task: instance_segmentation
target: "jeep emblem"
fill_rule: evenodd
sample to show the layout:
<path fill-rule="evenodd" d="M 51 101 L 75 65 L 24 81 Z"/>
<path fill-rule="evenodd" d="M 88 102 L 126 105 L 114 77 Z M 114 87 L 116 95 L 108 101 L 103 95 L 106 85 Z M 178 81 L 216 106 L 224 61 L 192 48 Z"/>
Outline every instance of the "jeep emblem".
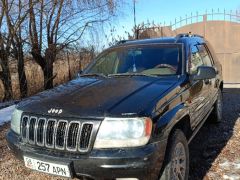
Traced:
<path fill-rule="evenodd" d="M 54 114 L 61 114 L 63 112 L 62 109 L 56 109 L 52 108 L 48 110 L 48 113 L 51 114 L 51 113 Z"/>

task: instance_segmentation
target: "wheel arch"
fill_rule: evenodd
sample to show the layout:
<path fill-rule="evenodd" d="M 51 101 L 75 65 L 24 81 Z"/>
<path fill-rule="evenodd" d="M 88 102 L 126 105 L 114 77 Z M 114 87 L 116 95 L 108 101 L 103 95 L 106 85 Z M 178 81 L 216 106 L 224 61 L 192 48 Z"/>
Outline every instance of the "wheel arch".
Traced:
<path fill-rule="evenodd" d="M 176 106 L 162 115 L 160 119 L 158 121 L 156 127 L 156 129 L 160 130 L 160 134 L 166 138 L 167 140 L 171 136 L 175 129 L 179 129 L 183 131 L 188 141 L 189 137 L 190 138 L 192 131 L 191 127 L 191 123 L 188 106 L 186 104 L 182 103 Z M 158 132 L 157 135 L 159 135 Z"/>
<path fill-rule="evenodd" d="M 174 132 L 176 132 L 176 130 L 181 130 L 185 136 L 187 141 L 190 139 L 192 133 L 190 123 L 190 116 L 187 114 L 185 115 L 177 121 L 177 123 L 173 125 L 173 126 L 168 136 L 168 140 L 167 141 L 165 154 L 163 164 L 160 171 L 159 176 L 160 179 L 162 179 L 161 177 L 165 171 L 164 170 L 166 166 L 168 163 L 168 158 L 165 158 L 168 156 L 166 156 L 169 151 L 167 151 L 171 146 L 171 140 L 174 135 Z"/>
<path fill-rule="evenodd" d="M 176 129 L 180 129 L 184 134 L 187 140 L 189 140 L 191 138 L 192 132 L 190 121 L 190 116 L 187 114 L 185 115 L 181 118 L 179 119 L 181 120 L 177 121 L 177 123 L 173 125 L 173 127 L 171 129 L 168 137 L 169 137 L 173 134 Z"/>

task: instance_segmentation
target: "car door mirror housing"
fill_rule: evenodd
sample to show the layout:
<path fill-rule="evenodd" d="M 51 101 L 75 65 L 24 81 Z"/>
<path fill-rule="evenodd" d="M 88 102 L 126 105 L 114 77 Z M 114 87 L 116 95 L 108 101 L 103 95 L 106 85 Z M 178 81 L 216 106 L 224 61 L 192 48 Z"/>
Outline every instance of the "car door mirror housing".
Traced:
<path fill-rule="evenodd" d="M 215 78 L 217 74 L 216 70 L 212 67 L 208 66 L 200 66 L 197 68 L 197 72 L 194 76 L 193 74 L 193 80 L 202 80 Z"/>

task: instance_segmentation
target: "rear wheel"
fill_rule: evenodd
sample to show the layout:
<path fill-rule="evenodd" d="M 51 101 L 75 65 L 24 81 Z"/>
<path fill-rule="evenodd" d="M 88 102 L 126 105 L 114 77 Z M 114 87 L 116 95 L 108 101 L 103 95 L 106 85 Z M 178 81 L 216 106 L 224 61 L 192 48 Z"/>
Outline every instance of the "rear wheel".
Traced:
<path fill-rule="evenodd" d="M 166 152 L 164 166 L 161 174 L 159 180 L 186 180 L 188 179 L 189 167 L 189 155 L 188 144 L 186 138 L 184 134 L 181 130 L 177 129 L 176 129 L 169 139 L 169 143 Z"/>
<path fill-rule="evenodd" d="M 211 115 L 210 120 L 210 121 L 214 123 L 218 123 L 222 121 L 222 113 L 223 103 L 222 96 L 222 92 L 219 88 L 218 95 L 217 99 L 214 105 L 214 108 Z"/>

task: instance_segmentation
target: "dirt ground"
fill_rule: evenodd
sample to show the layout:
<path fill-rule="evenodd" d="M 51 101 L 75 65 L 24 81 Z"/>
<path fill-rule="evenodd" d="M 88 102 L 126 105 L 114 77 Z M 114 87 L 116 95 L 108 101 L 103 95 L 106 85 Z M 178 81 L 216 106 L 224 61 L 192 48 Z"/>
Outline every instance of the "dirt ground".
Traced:
<path fill-rule="evenodd" d="M 190 175 L 189 179 L 194 180 L 202 179 L 207 180 L 223 179 L 234 180 L 240 180 L 240 89 L 228 89 L 224 91 L 224 115 L 223 122 L 217 125 L 208 123 L 205 124 L 190 144 Z M 32 179 L 36 180 L 41 179 L 52 179 L 56 180 L 60 178 L 32 171 L 24 167 L 23 163 L 16 159 L 10 152 L 7 147 L 4 136 L 10 124 L 6 124 L 0 128 L 0 179 L 10 179 L 19 180 Z"/>
<path fill-rule="evenodd" d="M 225 89 L 223 96 L 224 103 L 223 112 L 223 122 L 217 125 L 206 123 L 205 124 L 196 136 L 194 140 L 190 143 L 190 179 L 199 180 L 197 179 L 213 180 L 217 179 L 236 180 L 240 180 L 240 89 Z"/>

